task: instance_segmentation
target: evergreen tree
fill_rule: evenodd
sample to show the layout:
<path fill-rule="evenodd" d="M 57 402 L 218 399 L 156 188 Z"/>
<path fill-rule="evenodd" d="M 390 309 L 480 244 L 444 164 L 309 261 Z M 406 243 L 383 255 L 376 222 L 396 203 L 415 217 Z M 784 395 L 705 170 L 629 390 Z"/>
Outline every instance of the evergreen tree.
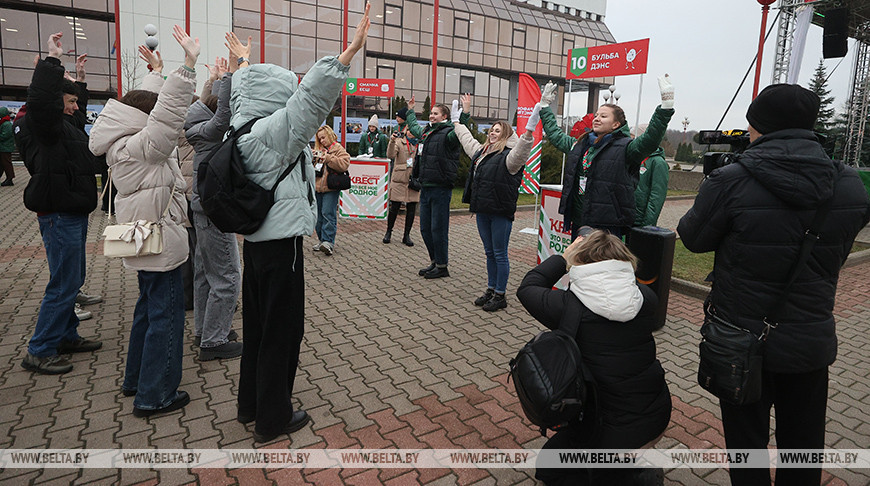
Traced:
<path fill-rule="evenodd" d="M 831 90 L 827 88 L 827 73 L 823 62 L 821 59 L 815 70 L 813 77 L 810 81 L 808 89 L 812 91 L 819 96 L 821 102 L 818 116 L 814 130 L 820 133 L 826 133 L 830 130 L 835 112 L 833 105 L 834 98 L 830 96 Z"/>
<path fill-rule="evenodd" d="M 431 110 L 431 101 L 430 96 L 427 96 L 424 102 L 421 115 L 419 120 L 428 121 L 430 112 Z"/>

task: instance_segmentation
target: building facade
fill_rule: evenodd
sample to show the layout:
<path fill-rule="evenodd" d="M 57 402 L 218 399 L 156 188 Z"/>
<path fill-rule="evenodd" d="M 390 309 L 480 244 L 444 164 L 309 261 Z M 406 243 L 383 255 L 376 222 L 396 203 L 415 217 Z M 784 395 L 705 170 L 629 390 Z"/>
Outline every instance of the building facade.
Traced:
<path fill-rule="evenodd" d="M 564 93 L 567 51 L 572 48 L 614 43 L 614 38 L 604 23 L 606 0 L 529 0 L 441 0 L 437 15 L 438 39 L 432 39 L 435 22 L 434 0 L 376 0 L 372 2 L 372 24 L 364 56 L 357 56 L 351 68 L 350 77 L 396 79 L 396 96 L 417 98 L 419 108 L 431 92 L 433 45 L 437 42 L 436 98 L 432 103 L 448 103 L 465 92 L 474 94 L 472 115 L 481 122 L 514 119 L 519 72 L 528 73 L 542 84 L 551 79 L 561 85 L 560 95 Z M 76 54 L 88 53 L 88 83 L 94 99 L 110 97 L 117 90 L 116 55 L 122 56 L 121 82 L 126 90 L 136 86 L 147 70 L 136 54 L 136 46 L 145 42 L 144 26 L 150 23 L 158 27 L 158 47 L 169 70 L 183 62 L 183 53 L 171 37 L 172 24 L 184 25 L 189 7 L 191 36 L 198 37 L 202 45 L 201 63 L 211 63 L 216 56 L 226 56 L 223 35 L 232 28 L 243 40 L 249 35 L 253 38 L 252 61 L 278 64 L 303 74 L 321 57 L 340 53 L 344 0 L 265 0 L 265 55 L 260 59 L 260 26 L 261 0 L 124 0 L 120 1 L 121 45 L 115 42 L 114 0 L 0 1 L 0 98 L 23 99 L 31 77 L 34 56 L 45 52 L 44 41 L 52 32 L 64 31 L 63 45 L 69 49 L 64 64 L 72 70 Z M 390 115 L 388 99 L 349 96 L 349 116 Z M 611 85 L 614 78 L 595 78 L 572 83 L 573 90 L 589 91 L 589 110 L 595 109 L 599 87 Z M 364 0 L 349 0 L 349 22 L 351 36 L 364 8 Z M 201 84 L 208 74 L 202 65 L 198 76 Z"/>

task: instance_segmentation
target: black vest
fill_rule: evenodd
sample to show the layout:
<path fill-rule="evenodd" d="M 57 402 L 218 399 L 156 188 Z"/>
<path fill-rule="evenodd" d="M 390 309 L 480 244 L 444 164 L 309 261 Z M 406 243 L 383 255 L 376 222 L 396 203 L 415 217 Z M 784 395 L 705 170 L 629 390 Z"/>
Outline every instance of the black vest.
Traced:
<path fill-rule="evenodd" d="M 463 195 L 463 202 L 470 205 L 469 210 L 474 213 L 493 214 L 506 217 L 513 221 L 516 210 L 518 190 L 523 174 L 522 169 L 512 176 L 506 166 L 506 159 L 511 150 L 507 148 L 498 153 L 489 154 L 473 166 L 466 181 L 465 191 Z M 480 156 L 482 149 L 473 155 L 472 160 L 477 160 Z"/>
<path fill-rule="evenodd" d="M 625 150 L 631 139 L 625 136 L 611 138 L 598 149 L 593 159 L 588 173 L 581 217 L 582 224 L 594 227 L 607 226 L 631 226 L 634 220 L 635 210 L 634 194 L 639 178 L 639 166 L 628 168 L 625 159 Z M 573 198 L 578 197 L 577 178 L 582 176 L 582 158 L 589 146 L 585 139 L 582 143 L 577 143 L 568 155 L 560 205 L 560 211 L 565 217 L 564 222 L 567 228 L 571 227 L 572 220 Z"/>
<path fill-rule="evenodd" d="M 456 178 L 460 154 L 458 147 L 452 150 L 447 147 L 447 136 L 454 127 L 445 125 L 430 131 L 423 141 L 423 151 L 418 159 L 419 169 L 418 176 L 421 183 L 431 185 L 452 187 Z"/>

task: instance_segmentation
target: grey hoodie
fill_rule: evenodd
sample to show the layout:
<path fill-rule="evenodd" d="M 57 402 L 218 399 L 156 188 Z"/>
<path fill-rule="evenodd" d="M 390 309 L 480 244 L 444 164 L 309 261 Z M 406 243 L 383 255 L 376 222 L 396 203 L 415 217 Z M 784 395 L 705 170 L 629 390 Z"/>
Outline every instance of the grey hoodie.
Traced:
<path fill-rule="evenodd" d="M 191 197 L 191 209 L 198 212 L 203 212 L 198 193 L 197 182 L 197 170 L 199 165 L 206 156 L 222 142 L 230 124 L 231 111 L 230 106 L 230 97 L 232 86 L 232 73 L 226 73 L 219 81 L 215 82 L 212 88 L 212 92 L 217 91 L 218 99 L 217 112 L 213 113 L 200 99 L 191 106 L 184 122 L 185 136 L 190 144 L 194 147 L 195 153 L 193 165 L 193 193 Z"/>

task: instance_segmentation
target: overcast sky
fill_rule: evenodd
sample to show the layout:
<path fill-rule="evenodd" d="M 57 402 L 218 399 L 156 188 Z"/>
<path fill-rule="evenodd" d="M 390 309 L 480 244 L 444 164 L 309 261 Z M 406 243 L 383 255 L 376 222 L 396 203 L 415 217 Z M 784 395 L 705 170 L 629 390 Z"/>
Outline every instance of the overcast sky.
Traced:
<path fill-rule="evenodd" d="M 675 114 L 668 128 L 681 130 L 684 117 L 690 118 L 689 130 L 714 129 L 737 89 L 756 52 L 760 30 L 761 8 L 756 0 L 730 0 L 726 2 L 714 2 L 710 0 L 670 0 L 666 2 L 645 0 L 610 0 L 607 4 L 606 23 L 618 43 L 650 37 L 650 50 L 647 74 L 643 75 L 643 89 L 640 115 L 641 123 L 646 123 L 660 99 L 657 77 L 665 73 L 670 75 L 675 86 Z M 855 49 L 854 40 L 849 40 L 849 53 L 831 75 L 841 58 L 823 60 L 830 76 L 828 86 L 835 98 L 834 106 L 839 112 L 848 96 Z M 822 55 L 822 27 L 810 25 L 798 84 L 806 87 Z M 631 126 L 635 124 L 640 75 L 616 77 L 616 92 L 621 94 L 619 104 L 625 111 Z M 745 112 L 750 102 L 754 75 L 754 68 L 720 129 L 746 128 Z M 771 82 L 777 28 L 773 29 L 765 45 L 759 91 Z M 585 106 L 585 92 L 582 101 L 572 103 L 571 114 L 581 114 Z M 777 11 L 772 6 L 768 19 L 768 28 L 772 25 Z"/>

